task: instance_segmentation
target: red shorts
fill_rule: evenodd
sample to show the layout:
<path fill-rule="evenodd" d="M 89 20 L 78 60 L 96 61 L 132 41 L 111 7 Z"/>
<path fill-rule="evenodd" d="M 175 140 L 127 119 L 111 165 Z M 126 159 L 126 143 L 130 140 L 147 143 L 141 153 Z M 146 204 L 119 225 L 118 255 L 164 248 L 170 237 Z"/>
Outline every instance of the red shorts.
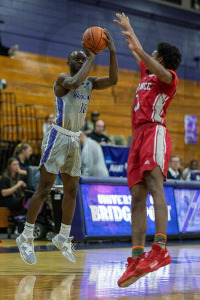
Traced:
<path fill-rule="evenodd" d="M 129 188 L 130 188 L 137 183 L 143 181 L 143 172 L 152 170 L 159 165 L 166 180 L 168 166 L 172 150 L 172 146 L 171 139 L 169 133 L 166 128 L 158 123 L 147 123 L 140 126 L 136 131 L 130 149 L 128 160 L 127 176 L 128 184 Z"/>

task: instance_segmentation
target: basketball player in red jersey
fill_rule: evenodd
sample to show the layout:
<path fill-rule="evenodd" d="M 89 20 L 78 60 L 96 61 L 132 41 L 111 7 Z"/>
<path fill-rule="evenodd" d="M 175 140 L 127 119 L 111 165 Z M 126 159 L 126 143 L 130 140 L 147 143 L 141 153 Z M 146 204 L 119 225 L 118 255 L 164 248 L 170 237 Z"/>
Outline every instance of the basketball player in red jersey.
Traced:
<path fill-rule="evenodd" d="M 126 42 L 137 62 L 140 67 L 141 73 L 141 80 L 137 88 L 132 110 L 132 125 L 134 133 L 134 139 L 131 145 L 128 162 L 127 178 L 132 197 L 132 256 L 127 259 L 128 262 L 126 270 L 118 282 L 119 287 L 126 287 L 145 275 L 171 263 L 172 259 L 166 247 L 167 236 L 166 236 L 168 215 L 167 214 L 167 205 L 164 193 L 163 182 L 166 178 L 168 164 L 171 156 L 172 146 L 170 136 L 166 128 L 166 122 L 164 118 L 166 114 L 166 110 L 176 93 L 178 79 L 175 70 L 179 67 L 181 60 L 181 55 L 178 49 L 173 45 L 166 43 L 159 43 L 157 48 L 150 57 L 143 49 L 130 24 L 129 19 L 124 13 L 120 14 L 116 13 L 118 20 L 113 21 L 125 30 L 121 33 L 127 37 Z M 152 195 L 154 202 L 156 233 L 154 241 L 150 252 L 144 254 L 144 249 L 147 226 L 146 203 L 148 192 Z"/>

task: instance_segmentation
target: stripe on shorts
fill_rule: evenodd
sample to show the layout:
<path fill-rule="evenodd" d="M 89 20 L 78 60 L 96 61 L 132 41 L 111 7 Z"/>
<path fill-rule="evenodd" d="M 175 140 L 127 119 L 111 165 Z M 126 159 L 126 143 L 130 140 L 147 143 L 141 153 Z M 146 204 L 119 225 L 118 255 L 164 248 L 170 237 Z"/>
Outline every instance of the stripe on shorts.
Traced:
<path fill-rule="evenodd" d="M 57 119 L 56 120 L 56 124 L 62 127 L 63 127 L 63 123 L 62 125 L 63 119 L 63 102 L 62 98 L 58 97 L 57 98 L 57 107 L 59 114 Z"/>
<path fill-rule="evenodd" d="M 159 165 L 162 171 L 164 171 L 165 162 L 166 144 L 166 129 L 164 126 L 158 125 L 157 124 L 154 139 L 154 149 L 153 158 L 155 162 Z"/>
<path fill-rule="evenodd" d="M 53 128 L 50 133 L 47 143 L 47 144 L 42 160 L 41 164 L 44 164 L 48 159 L 49 155 L 53 148 L 56 140 L 57 131 Z"/>

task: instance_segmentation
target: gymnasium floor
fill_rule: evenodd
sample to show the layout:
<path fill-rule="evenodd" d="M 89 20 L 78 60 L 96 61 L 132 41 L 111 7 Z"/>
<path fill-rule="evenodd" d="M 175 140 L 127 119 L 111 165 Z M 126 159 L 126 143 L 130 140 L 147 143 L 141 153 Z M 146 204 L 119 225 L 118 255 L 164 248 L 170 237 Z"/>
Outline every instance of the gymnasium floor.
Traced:
<path fill-rule="evenodd" d="M 75 255 L 77 262 L 75 265 L 67 261 L 62 255 L 50 242 L 41 241 L 35 242 L 36 250 L 37 264 L 32 266 L 28 265 L 22 261 L 16 247 L 15 240 L 3 240 L 0 244 L 0 300 L 41 300 L 102 299 L 118 299 L 123 300 L 127 299 L 168 300 L 200 300 L 200 241 L 186 241 L 182 243 L 178 242 L 168 243 L 168 247 L 171 253 L 173 260 L 171 265 L 165 267 L 140 279 L 130 287 L 122 289 L 117 286 L 117 281 L 125 269 L 125 260 L 130 254 L 130 244 L 110 243 L 77 244 Z"/>

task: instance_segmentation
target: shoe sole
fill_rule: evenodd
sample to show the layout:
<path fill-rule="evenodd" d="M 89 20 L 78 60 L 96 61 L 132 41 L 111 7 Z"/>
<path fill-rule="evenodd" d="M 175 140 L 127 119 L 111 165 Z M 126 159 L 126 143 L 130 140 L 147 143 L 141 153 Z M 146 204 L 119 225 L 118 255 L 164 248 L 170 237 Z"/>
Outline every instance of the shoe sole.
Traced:
<path fill-rule="evenodd" d="M 30 263 L 25 260 L 21 252 L 20 247 L 18 242 L 19 238 L 20 237 L 16 238 L 16 243 L 18 247 L 20 255 L 23 261 L 29 265 L 33 265 L 37 263 L 37 261 L 34 263 Z"/>
<path fill-rule="evenodd" d="M 166 267 L 165 266 L 170 264 L 172 262 L 172 258 L 170 256 L 170 259 L 166 260 L 168 261 L 162 262 L 156 266 L 156 267 L 152 269 L 144 270 L 140 268 L 136 267 L 136 270 L 142 272 L 146 272 L 146 274 L 149 273 L 156 271 L 162 267 Z"/>
<path fill-rule="evenodd" d="M 120 284 L 119 287 L 124 288 L 129 286 L 134 283 L 141 278 L 147 274 L 148 273 L 144 273 L 142 274 L 138 277 L 132 277 Z"/>
<path fill-rule="evenodd" d="M 70 258 L 65 256 L 62 252 L 62 247 L 61 249 L 57 243 L 57 242 L 53 237 L 52 242 L 59 250 L 60 250 L 64 257 L 68 259 L 70 262 L 75 263 L 77 262 L 75 260 L 75 262 L 70 259 Z"/>

